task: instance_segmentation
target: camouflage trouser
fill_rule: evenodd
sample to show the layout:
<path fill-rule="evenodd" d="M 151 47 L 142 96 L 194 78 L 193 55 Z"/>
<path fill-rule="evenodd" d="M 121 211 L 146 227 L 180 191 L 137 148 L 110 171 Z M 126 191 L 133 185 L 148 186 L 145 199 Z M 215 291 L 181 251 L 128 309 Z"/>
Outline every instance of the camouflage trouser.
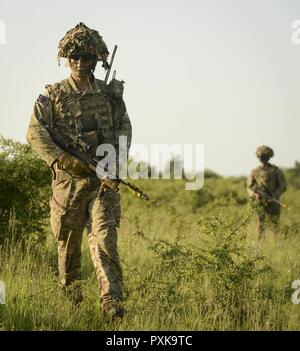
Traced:
<path fill-rule="evenodd" d="M 279 229 L 280 211 L 280 205 L 279 205 L 275 203 L 271 203 L 267 205 L 261 205 L 258 209 L 258 217 L 259 223 L 258 228 L 259 238 L 263 238 L 265 230 L 268 228 L 272 229 L 275 234 L 278 234 Z"/>
<path fill-rule="evenodd" d="M 117 247 L 117 233 L 116 229 L 119 225 L 121 212 L 120 205 L 120 195 L 112 190 L 106 190 L 100 199 L 99 194 L 99 186 L 100 180 L 96 177 L 90 177 L 78 179 L 70 177 L 68 174 L 62 171 L 58 171 L 56 178 L 52 183 L 53 195 L 50 200 L 51 215 L 50 218 L 52 229 L 55 237 L 58 241 L 58 257 L 60 280 L 63 287 L 67 287 L 72 283 L 81 279 L 81 247 L 83 230 L 87 228 L 89 248 L 100 289 L 100 298 L 102 305 L 109 301 L 122 299 L 122 274 Z"/>

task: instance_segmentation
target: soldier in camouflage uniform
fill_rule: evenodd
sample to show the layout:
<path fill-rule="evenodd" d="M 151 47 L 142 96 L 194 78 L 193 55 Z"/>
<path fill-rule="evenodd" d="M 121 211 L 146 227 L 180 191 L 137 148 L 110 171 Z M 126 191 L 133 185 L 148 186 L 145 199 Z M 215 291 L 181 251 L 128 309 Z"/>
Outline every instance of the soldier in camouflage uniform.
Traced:
<path fill-rule="evenodd" d="M 279 201 L 281 195 L 286 189 L 286 184 L 283 172 L 277 167 L 269 163 L 269 160 L 274 154 L 273 150 L 267 146 L 260 146 L 255 153 L 261 162 L 261 165 L 252 171 L 247 181 L 247 190 L 250 197 L 256 201 L 258 205 L 257 208 L 259 223 L 259 238 L 262 238 L 267 223 L 271 224 L 271 225 L 276 232 L 279 226 L 280 210 L 280 204 L 273 201 L 268 200 L 268 197 Z M 261 194 L 267 194 L 267 198 Z"/>
<path fill-rule="evenodd" d="M 90 252 L 100 289 L 100 298 L 103 312 L 110 317 L 122 316 L 124 311 L 120 303 L 122 299 L 122 272 L 117 247 L 117 228 L 120 222 L 120 195 L 115 191 L 118 184 L 99 180 L 86 164 L 76 159 L 56 145 L 46 130 L 38 121 L 41 117 L 49 123 L 61 129 L 65 134 L 78 132 L 78 126 L 86 126 L 80 129 L 83 140 L 93 145 L 94 150 L 102 143 L 113 144 L 117 149 L 119 136 L 126 136 L 129 149 L 131 141 L 131 125 L 122 96 L 123 88 L 122 82 L 113 79 L 109 85 L 93 76 L 97 61 L 103 61 L 103 67 L 108 68 L 107 58 L 109 53 L 105 44 L 98 32 L 87 27 L 80 22 L 76 27 L 67 32 L 59 44 L 58 58 L 65 57 L 71 70 L 71 77 L 53 85 L 48 85 L 42 95 L 36 101 L 27 134 L 27 139 L 31 146 L 50 167 L 54 176 L 52 183 L 53 194 L 50 200 L 50 222 L 55 237 L 58 242 L 58 258 L 60 281 L 66 292 L 71 284 L 76 286 L 75 302 L 80 303 L 82 299 L 80 286 L 81 274 L 81 247 L 83 231 L 86 227 Z M 105 192 L 99 197 L 100 182 L 104 185 Z"/>

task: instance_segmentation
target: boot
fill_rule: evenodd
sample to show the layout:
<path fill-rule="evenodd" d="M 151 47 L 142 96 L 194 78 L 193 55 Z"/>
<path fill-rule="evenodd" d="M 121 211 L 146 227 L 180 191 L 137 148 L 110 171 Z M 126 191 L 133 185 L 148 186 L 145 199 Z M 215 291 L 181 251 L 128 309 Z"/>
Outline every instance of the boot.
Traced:
<path fill-rule="evenodd" d="M 125 310 L 123 306 L 119 302 L 115 300 L 111 300 L 103 303 L 102 306 L 104 316 L 111 321 L 113 321 L 117 319 L 118 318 L 122 319 L 124 315 Z"/>

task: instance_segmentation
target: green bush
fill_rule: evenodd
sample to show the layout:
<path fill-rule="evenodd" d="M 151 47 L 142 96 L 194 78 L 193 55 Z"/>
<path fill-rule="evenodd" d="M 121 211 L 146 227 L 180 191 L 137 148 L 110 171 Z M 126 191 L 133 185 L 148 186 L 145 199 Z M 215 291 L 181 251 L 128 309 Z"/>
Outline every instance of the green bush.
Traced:
<path fill-rule="evenodd" d="M 229 219 L 222 215 L 218 216 L 200 218 L 198 223 L 199 229 L 199 240 L 198 245 L 188 244 L 179 239 L 172 241 L 159 239 L 155 240 L 145 237 L 141 230 L 136 235 L 148 242 L 148 247 L 154 254 L 155 275 L 151 274 L 147 276 L 147 288 L 151 280 L 153 286 L 161 286 L 158 290 L 152 292 L 152 298 L 158 300 L 164 297 L 167 310 L 172 310 L 173 305 L 179 306 L 183 300 L 195 294 L 199 296 L 200 301 L 205 300 L 210 301 L 210 312 L 216 315 L 222 310 L 222 315 L 217 316 L 220 320 L 224 319 L 225 311 L 228 319 L 234 320 L 238 328 L 242 328 L 245 316 L 242 316 L 241 306 L 246 306 L 249 299 L 248 293 L 251 289 L 254 280 L 272 273 L 272 269 L 266 261 L 266 259 L 248 244 L 245 228 L 249 221 L 251 214 L 241 223 L 236 223 L 235 219 Z M 157 276 L 164 277 L 163 281 L 157 279 Z M 250 312 L 244 307 L 243 314 Z M 252 298 L 257 299 L 257 294 Z"/>
<path fill-rule="evenodd" d="M 0 136 L 0 245 L 7 238 L 13 238 L 17 240 L 27 240 L 29 236 L 33 240 L 41 241 L 45 238 L 43 226 L 48 213 L 48 208 L 47 193 L 50 182 L 51 175 L 47 167 L 32 151 L 29 145 L 23 144 L 4 137 Z"/>
<path fill-rule="evenodd" d="M 194 210 L 199 208 L 203 208 L 208 205 L 212 207 L 227 207 L 231 205 L 237 206 L 238 205 L 246 205 L 248 202 L 248 197 L 246 191 L 246 182 L 244 178 L 229 178 L 215 177 L 211 177 L 207 179 L 205 177 L 205 184 L 203 188 L 193 193 L 193 206 Z"/>
<path fill-rule="evenodd" d="M 300 189 L 300 162 L 297 162 L 296 160 L 294 168 L 286 169 L 285 172 L 286 177 L 288 185 L 293 188 L 296 189 Z"/>

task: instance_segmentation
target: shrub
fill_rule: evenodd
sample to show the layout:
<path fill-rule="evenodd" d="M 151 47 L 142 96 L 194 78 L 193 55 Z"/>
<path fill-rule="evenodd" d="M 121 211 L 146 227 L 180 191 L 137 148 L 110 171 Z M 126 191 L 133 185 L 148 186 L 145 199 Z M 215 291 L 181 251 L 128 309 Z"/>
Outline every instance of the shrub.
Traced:
<path fill-rule="evenodd" d="M 288 185 L 293 188 L 296 189 L 300 189 L 300 162 L 297 162 L 296 160 L 294 168 L 286 169 L 285 172 L 286 177 Z"/>
<path fill-rule="evenodd" d="M 47 193 L 51 175 L 45 164 L 32 151 L 29 145 L 23 144 L 4 137 L 0 136 L 0 244 L 3 243 L 4 239 L 12 236 L 17 240 L 27 240 L 29 236 L 35 240 L 41 241 L 45 238 L 43 225 L 48 214 L 48 208 Z"/>

